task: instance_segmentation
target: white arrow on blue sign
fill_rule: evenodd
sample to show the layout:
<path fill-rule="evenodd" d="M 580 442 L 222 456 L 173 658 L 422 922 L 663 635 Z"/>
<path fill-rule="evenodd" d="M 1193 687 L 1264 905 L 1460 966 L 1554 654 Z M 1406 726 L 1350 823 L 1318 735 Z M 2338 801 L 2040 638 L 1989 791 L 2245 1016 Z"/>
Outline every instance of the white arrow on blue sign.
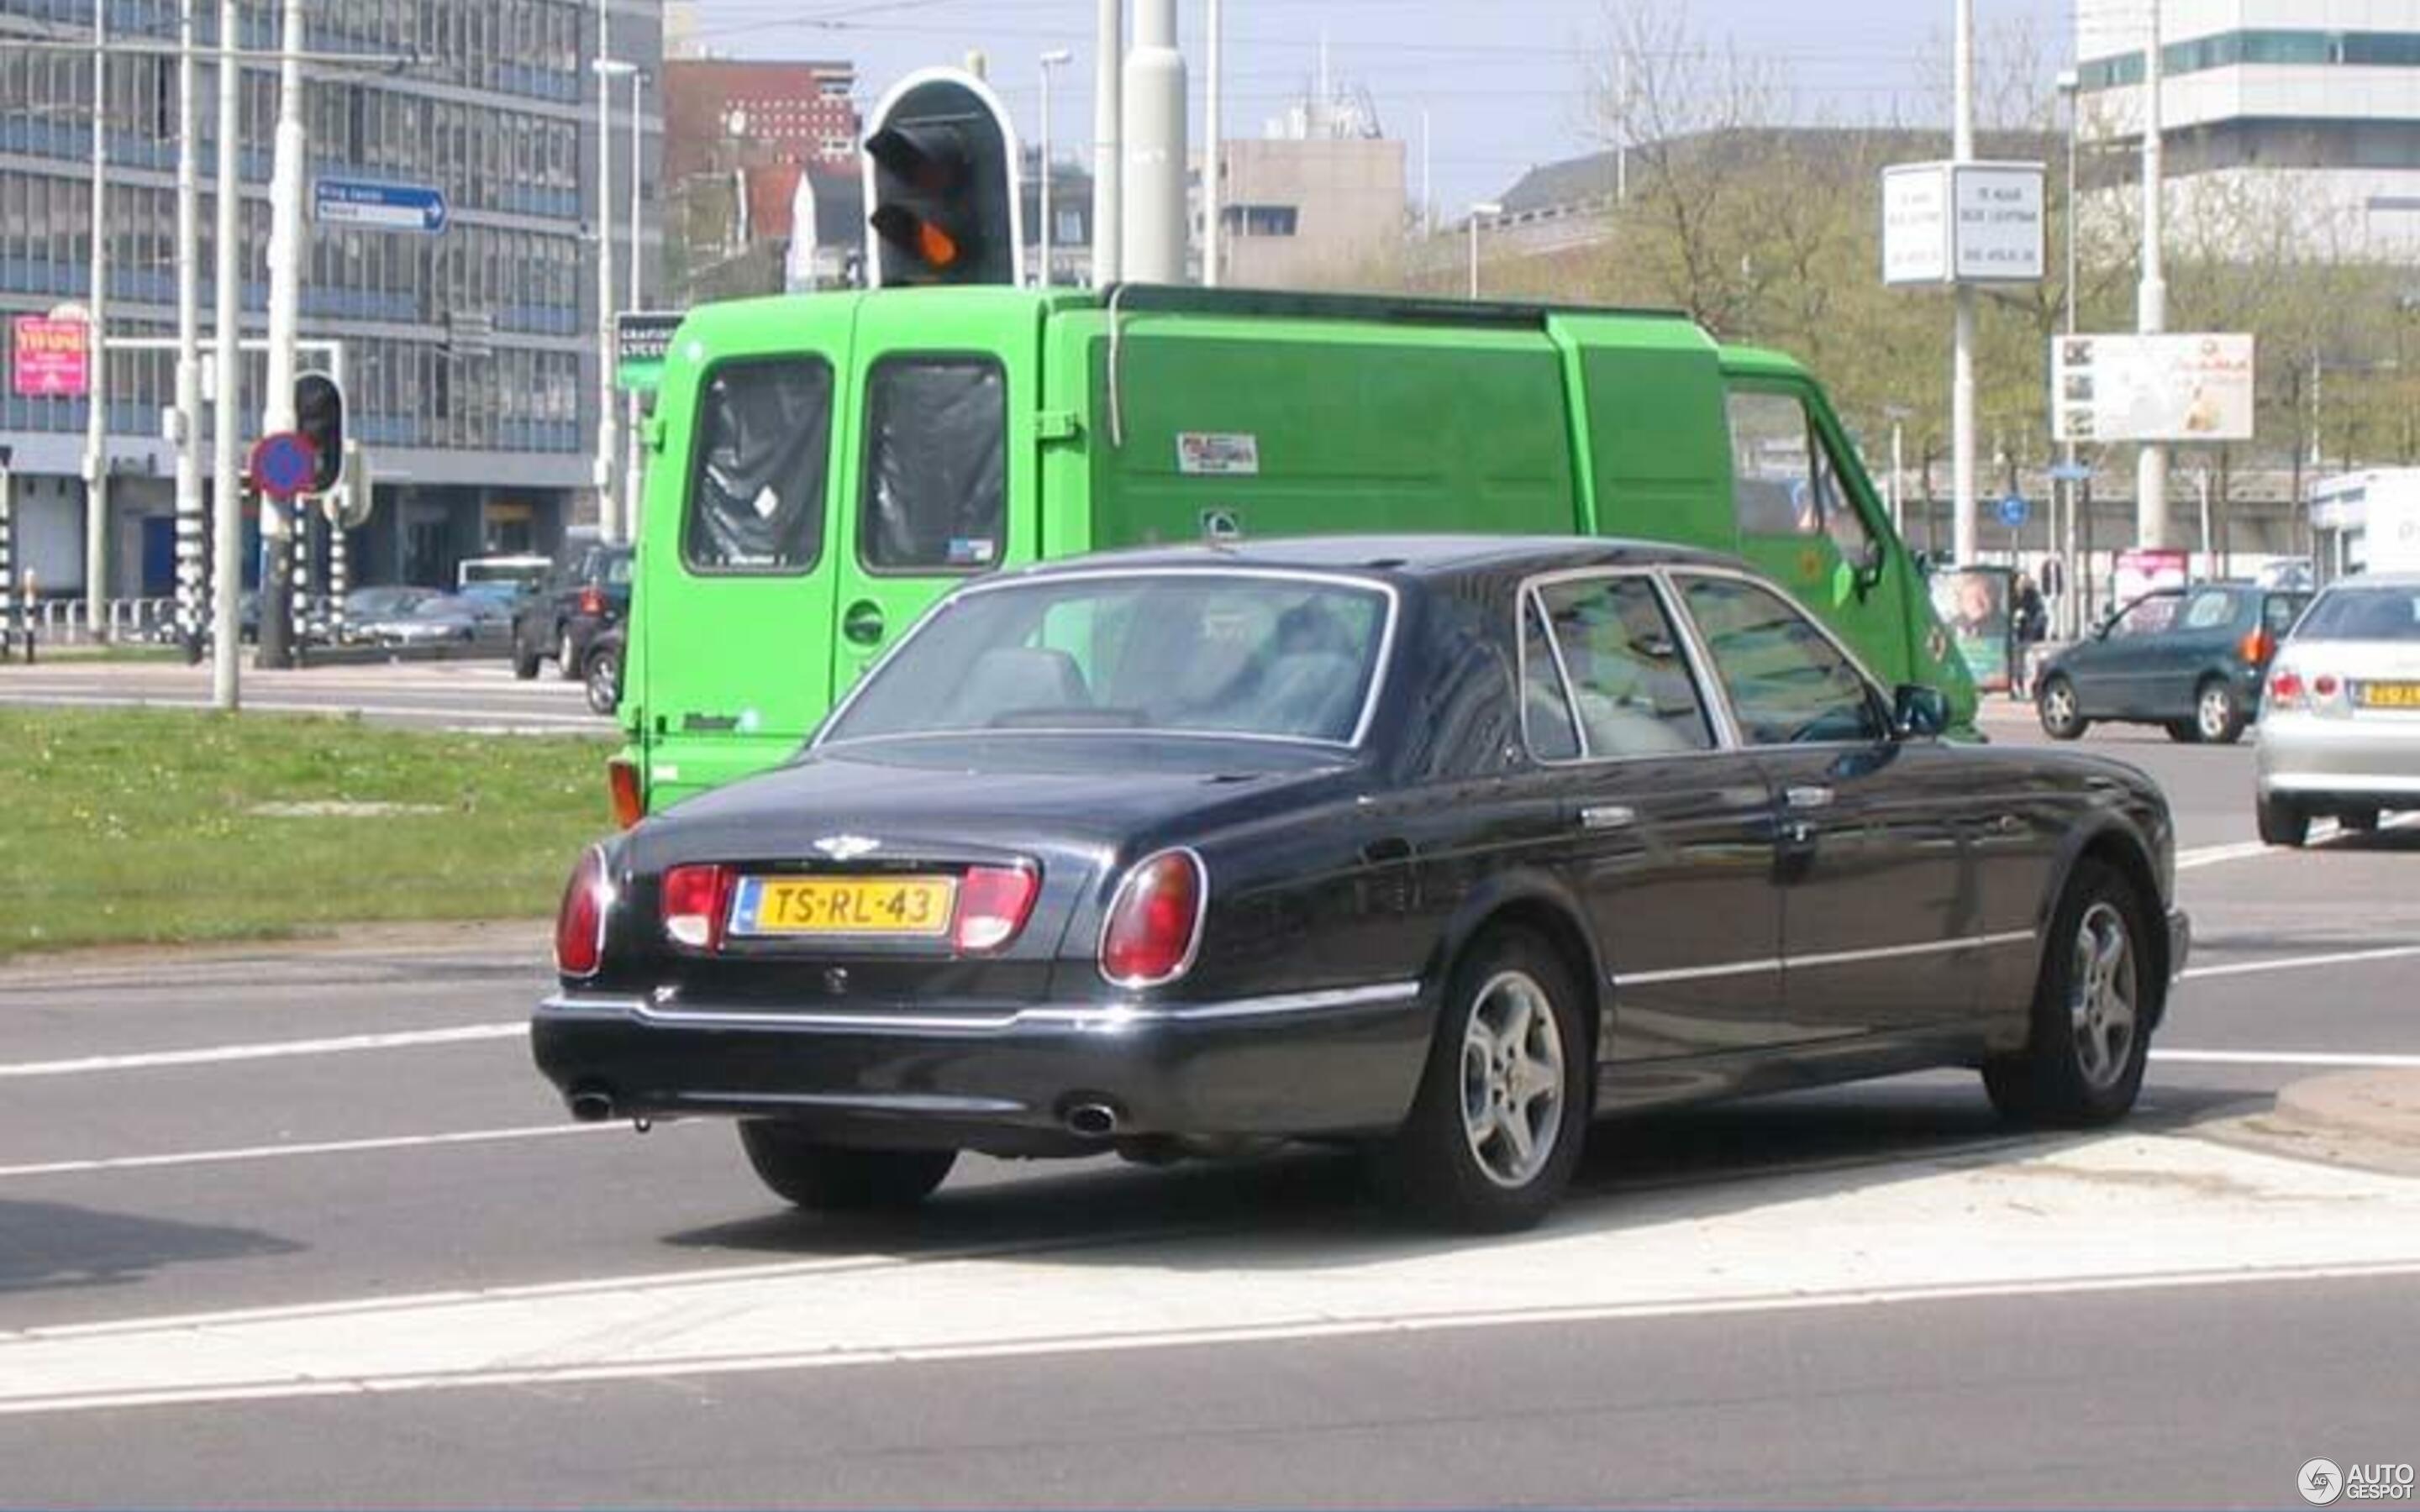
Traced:
<path fill-rule="evenodd" d="M 2025 524 L 2029 514 L 2029 502 L 2021 495 L 2013 493 L 2003 498 L 1998 504 L 1998 515 L 2002 523 L 2011 529 L 2019 528 Z"/>
<path fill-rule="evenodd" d="M 445 231 L 451 214 L 443 192 L 437 187 L 334 178 L 319 178 L 314 181 L 313 216 L 320 224 L 437 235 Z"/>

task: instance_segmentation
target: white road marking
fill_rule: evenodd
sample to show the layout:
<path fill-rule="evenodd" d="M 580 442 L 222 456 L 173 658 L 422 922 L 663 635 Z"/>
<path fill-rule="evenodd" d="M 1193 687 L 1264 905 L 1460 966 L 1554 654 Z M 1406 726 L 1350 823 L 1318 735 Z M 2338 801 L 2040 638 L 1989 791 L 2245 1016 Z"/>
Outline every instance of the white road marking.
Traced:
<path fill-rule="evenodd" d="M 2273 846 L 2257 841 L 2190 849 L 2178 854 L 2174 866 L 2180 872 L 2235 860 L 2252 858 L 2273 854 L 2291 855 L 2292 848 Z M 2329 845 L 2359 834 L 2329 820 L 2315 821 L 2309 842 L 2311 846 Z M 2381 829 L 2401 829 L 2420 825 L 2420 812 L 2409 812 L 2384 817 L 2381 822 Z"/>
<path fill-rule="evenodd" d="M 249 1162 L 283 1158 L 516 1141 L 599 1133 L 628 1133 L 627 1123 L 559 1123 L 545 1125 L 322 1142 L 271 1145 L 122 1157 L 94 1158 L 0 1166 L 0 1179 L 5 1179 Z"/>
<path fill-rule="evenodd" d="M 2381 1053 L 2245 1051 L 2178 1049 L 2153 1049 L 2148 1053 L 2151 1060 L 2188 1063 L 2296 1066 L 2320 1068 L 2420 1068 L 2420 1055 Z"/>
<path fill-rule="evenodd" d="M 0 1079 L 67 1075 L 463 1043 L 526 1036 L 529 1025 L 526 1020 L 508 1023 L 470 1025 L 439 1029 L 356 1035 L 315 1040 L 274 1041 L 0 1065 Z"/>
<path fill-rule="evenodd" d="M 2238 859 L 2248 858 L 2267 854 L 2273 848 L 2257 841 L 2192 849 L 2180 853 L 2175 859 L 2175 870 L 2183 872 Z"/>
<path fill-rule="evenodd" d="M 2189 980 L 2403 959 L 2420 956 L 2420 945 L 2358 949 L 2300 956 L 2267 959 L 2188 968 L 2179 980 Z"/>
<path fill-rule="evenodd" d="M 1543 1231 L 1491 1242 L 1485 1303 L 1473 1305 L 1467 1242 L 1373 1233 L 1340 1243 L 1325 1224 L 1171 1234 L 1072 1235 L 1063 1244 L 908 1257 L 859 1255 L 722 1272 L 594 1278 L 565 1284 L 0 1333 L 0 1413 L 851 1366 L 1537 1324 L 2292 1281 L 2420 1276 L 2420 1181 L 2164 1135 L 2119 1135 L 2055 1145 L 2037 1157 L 1974 1164 L 1971 1155 L 1911 1162 L 1840 1191 L 1788 1172 L 1709 1190 L 1694 1185 L 1575 1205 Z"/>

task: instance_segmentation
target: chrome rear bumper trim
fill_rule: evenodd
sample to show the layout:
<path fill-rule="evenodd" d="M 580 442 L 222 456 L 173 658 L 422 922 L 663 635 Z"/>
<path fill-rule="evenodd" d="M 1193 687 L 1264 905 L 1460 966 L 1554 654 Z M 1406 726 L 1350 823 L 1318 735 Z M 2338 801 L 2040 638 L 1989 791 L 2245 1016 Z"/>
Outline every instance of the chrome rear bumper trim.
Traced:
<path fill-rule="evenodd" d="M 560 1019 L 616 1019 L 656 1027 L 854 1033 L 997 1034 L 1029 1030 L 1116 1033 L 1163 1025 L 1192 1025 L 1321 1013 L 1409 1002 L 1420 995 L 1418 981 L 1407 981 L 1200 1003 L 1155 1004 L 1045 1005 L 995 1014 L 945 1014 L 786 1011 L 675 1007 L 629 995 L 555 994 L 540 1001 L 539 1017 Z"/>

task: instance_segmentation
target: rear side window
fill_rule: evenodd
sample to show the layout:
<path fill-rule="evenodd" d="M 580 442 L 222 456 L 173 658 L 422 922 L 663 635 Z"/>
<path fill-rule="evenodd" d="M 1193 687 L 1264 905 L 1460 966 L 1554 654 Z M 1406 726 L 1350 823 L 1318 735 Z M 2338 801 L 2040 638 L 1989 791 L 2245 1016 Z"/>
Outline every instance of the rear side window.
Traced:
<path fill-rule="evenodd" d="M 892 359 L 879 363 L 869 378 L 867 464 L 860 551 L 869 569 L 895 572 L 981 572 L 998 565 L 1005 544 L 1006 400 L 1003 369 L 988 358 Z"/>
<path fill-rule="evenodd" d="M 2208 630 L 2232 627 L 2238 615 L 2238 599 L 2225 591 L 2212 590 L 2195 594 L 2187 603 L 2182 618 L 2182 627 L 2188 630 Z"/>
<path fill-rule="evenodd" d="M 821 557 L 830 427 L 831 369 L 822 359 L 800 358 L 722 365 L 708 377 L 700 403 L 693 471 L 682 536 L 683 560 L 691 570 L 712 573 L 795 574 L 809 571 Z"/>
<path fill-rule="evenodd" d="M 2262 609 L 2264 627 L 2274 637 L 2282 637 L 2288 633 L 2310 600 L 2308 594 L 2273 594 L 2264 598 Z"/>

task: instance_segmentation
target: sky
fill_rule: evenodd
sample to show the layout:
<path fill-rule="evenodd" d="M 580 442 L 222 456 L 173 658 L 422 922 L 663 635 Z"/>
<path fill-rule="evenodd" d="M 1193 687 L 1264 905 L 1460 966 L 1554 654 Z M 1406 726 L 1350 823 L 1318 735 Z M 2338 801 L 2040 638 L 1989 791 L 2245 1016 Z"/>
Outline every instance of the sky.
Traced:
<path fill-rule="evenodd" d="M 1586 83 L 1590 54 L 1605 55 L 1607 0 L 1223 0 L 1225 136 L 1260 136 L 1264 120 L 1305 94 L 1317 70 L 1323 38 L 1334 79 L 1369 92 L 1386 134 L 1406 141 L 1413 195 L 1419 197 L 1424 119 L 1435 205 L 1446 218 L 1506 190 L 1528 167 L 1604 147 L 1590 124 Z M 1076 60 L 1055 71 L 1050 95 L 1056 154 L 1089 157 L 1095 0 L 696 0 L 700 42 L 727 56 L 846 58 L 860 69 L 861 105 L 870 106 L 891 81 L 918 67 L 959 63 L 970 48 L 985 53 L 989 77 L 1030 140 L 1037 134 L 1039 54 L 1065 47 Z M 1854 121 L 1897 115 L 1908 124 L 1948 123 L 1945 79 L 1954 0 L 1651 0 L 1714 45 L 1765 63 L 1786 81 L 1794 112 Z M 1987 47 L 2024 31 L 2051 69 L 2071 62 L 2072 0 L 1975 0 L 1978 34 Z M 1179 0 L 1179 28 L 1191 73 L 1193 131 L 1200 133 L 1204 0 Z"/>

